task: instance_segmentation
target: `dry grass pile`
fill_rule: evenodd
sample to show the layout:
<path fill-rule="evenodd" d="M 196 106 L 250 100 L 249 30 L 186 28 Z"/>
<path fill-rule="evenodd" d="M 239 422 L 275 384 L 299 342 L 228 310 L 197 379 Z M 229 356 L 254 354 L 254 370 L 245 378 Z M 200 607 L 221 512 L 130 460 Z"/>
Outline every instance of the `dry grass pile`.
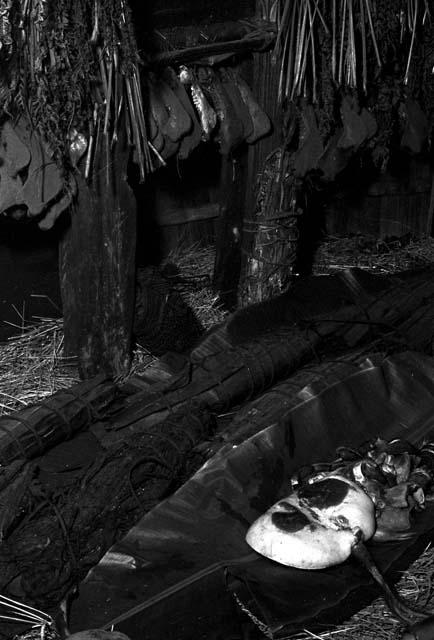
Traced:
<path fill-rule="evenodd" d="M 31 323 L 24 320 L 23 314 L 17 311 L 16 335 L 0 346 L 0 416 L 36 403 L 51 395 L 60 389 L 69 387 L 79 381 L 78 371 L 74 359 L 65 358 L 63 354 L 63 319 L 33 318 Z M 212 290 L 211 285 L 215 253 L 213 247 L 201 247 L 197 245 L 178 249 L 169 256 L 166 262 L 175 265 L 178 273 L 173 285 L 180 290 L 187 303 L 193 310 L 205 329 L 223 320 L 227 314 L 219 305 L 217 297 Z M 130 375 L 144 373 L 157 359 L 148 351 L 139 345 L 135 346 Z"/>
<path fill-rule="evenodd" d="M 337 270 L 353 267 L 359 267 L 375 273 L 384 274 L 426 267 L 434 264 L 434 238 L 430 237 L 418 239 L 407 237 L 388 240 L 380 240 L 368 236 L 356 235 L 349 237 L 329 237 L 319 246 L 314 259 L 313 273 L 318 275 L 330 273 Z"/>
<path fill-rule="evenodd" d="M 63 356 L 63 321 L 59 319 L 37 318 L 31 326 L 24 322 L 18 327 L 20 334 L 9 339 L 7 343 L 0 345 L 0 415 L 29 406 L 51 395 L 57 390 L 69 387 L 78 381 L 78 373 L 74 360 L 68 359 Z"/>
<path fill-rule="evenodd" d="M 78 381 L 78 373 L 74 362 L 63 357 L 63 323 L 61 319 L 38 318 L 30 324 L 26 323 L 17 311 L 18 316 L 17 331 L 18 335 L 10 338 L 6 344 L 0 345 L 0 415 L 22 408 L 45 398 L 60 389 L 70 386 Z M 397 239 L 389 242 L 363 236 L 354 236 L 347 238 L 329 238 L 321 244 L 315 256 L 314 273 L 323 274 L 351 267 L 358 267 L 379 273 L 390 273 L 429 266 L 434 263 L 434 238 L 414 239 Z M 173 285 L 192 309 L 205 329 L 222 322 L 227 316 L 212 288 L 212 280 L 215 256 L 214 246 L 180 246 L 169 255 L 164 264 L 174 265 Z M 135 348 L 131 373 L 141 373 L 155 362 L 156 358 L 141 346 Z"/>
<path fill-rule="evenodd" d="M 289 636 L 284 640 L 310 640 L 314 638 L 320 640 L 397 640 L 402 638 L 404 627 L 390 612 L 381 596 L 363 609 L 355 614 L 341 625 L 337 626 L 322 633 L 311 631 L 307 628 L 301 633 Z M 421 610 L 428 610 L 434 608 L 434 548 L 428 546 L 425 550 L 402 575 L 397 585 L 397 590 L 404 599 Z"/>
<path fill-rule="evenodd" d="M 203 246 L 196 244 L 189 246 L 183 245 L 172 251 L 164 263 L 175 265 L 178 273 L 173 278 L 174 287 L 179 291 L 187 304 L 194 312 L 204 329 L 207 329 L 223 321 L 228 314 L 222 307 L 217 296 L 212 288 L 212 281 L 214 268 L 215 250 L 214 246 Z"/>

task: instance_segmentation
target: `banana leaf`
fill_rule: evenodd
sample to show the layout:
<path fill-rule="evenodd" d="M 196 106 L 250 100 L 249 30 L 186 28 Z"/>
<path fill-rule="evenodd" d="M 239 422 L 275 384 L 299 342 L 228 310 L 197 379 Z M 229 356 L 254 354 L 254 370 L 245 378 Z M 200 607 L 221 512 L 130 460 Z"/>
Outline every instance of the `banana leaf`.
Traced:
<path fill-rule="evenodd" d="M 241 629 L 253 624 L 253 634 L 249 638 L 268 636 L 274 638 L 307 626 L 321 618 L 335 624 L 355 597 L 361 607 L 363 595 L 372 599 L 377 594 L 369 576 L 352 559 L 336 567 L 318 571 L 304 571 L 281 566 L 252 552 L 244 540 L 249 525 L 276 500 L 289 492 L 289 478 L 294 471 L 307 464 L 333 460 L 337 446 L 357 446 L 377 436 L 387 439 L 402 437 L 416 444 L 431 434 L 434 426 L 434 358 L 407 351 L 377 362 L 367 361 L 353 374 L 284 412 L 277 421 L 237 446 L 228 444 L 175 493 L 143 517 L 124 538 L 114 545 L 80 585 L 79 596 L 72 605 L 70 627 L 74 631 L 98 627 L 115 628 L 133 639 L 243 638 Z M 395 543 L 370 543 L 370 550 L 383 571 L 408 563 L 426 541 L 434 525 L 433 510 L 429 507 L 415 518 L 413 538 Z"/>

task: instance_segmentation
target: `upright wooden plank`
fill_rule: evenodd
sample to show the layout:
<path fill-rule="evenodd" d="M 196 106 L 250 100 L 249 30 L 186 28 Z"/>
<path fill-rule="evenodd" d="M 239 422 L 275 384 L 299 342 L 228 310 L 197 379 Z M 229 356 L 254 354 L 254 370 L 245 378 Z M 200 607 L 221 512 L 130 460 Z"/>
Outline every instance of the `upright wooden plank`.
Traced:
<path fill-rule="evenodd" d="M 66 352 L 78 356 L 80 374 L 84 379 L 100 373 L 114 376 L 126 373 L 130 367 L 131 338 L 134 309 L 135 279 L 136 217 L 136 202 L 127 181 L 128 148 L 119 142 L 108 166 L 103 141 L 96 150 L 94 172 L 91 180 L 88 184 L 81 174 L 77 175 L 78 189 L 78 199 L 71 212 L 71 222 L 60 242 L 60 280 L 64 315 Z"/>
<path fill-rule="evenodd" d="M 258 103 L 271 119 L 273 126 L 272 133 L 249 147 L 248 159 L 247 180 L 249 187 L 246 192 L 245 209 L 246 217 L 250 217 L 254 212 L 257 194 L 255 190 L 255 186 L 259 175 L 263 169 L 266 158 L 274 151 L 282 145 L 282 110 L 277 100 L 280 68 L 278 64 L 272 64 L 272 52 L 254 53 L 251 69 L 251 76 L 247 78 L 253 94 Z M 246 243 L 249 238 L 245 237 Z"/>
<path fill-rule="evenodd" d="M 221 188 L 219 216 L 217 221 L 216 238 L 216 255 L 214 269 L 214 288 L 219 294 L 220 299 L 227 308 L 232 309 L 236 306 L 241 257 L 241 234 L 245 193 L 246 165 L 246 154 L 242 152 L 235 157 L 222 156 L 221 173 Z"/>
<path fill-rule="evenodd" d="M 426 228 L 426 236 L 433 236 L 433 229 L 434 207 L 434 172 L 432 172 L 432 177 L 429 202 L 427 219 Z"/>

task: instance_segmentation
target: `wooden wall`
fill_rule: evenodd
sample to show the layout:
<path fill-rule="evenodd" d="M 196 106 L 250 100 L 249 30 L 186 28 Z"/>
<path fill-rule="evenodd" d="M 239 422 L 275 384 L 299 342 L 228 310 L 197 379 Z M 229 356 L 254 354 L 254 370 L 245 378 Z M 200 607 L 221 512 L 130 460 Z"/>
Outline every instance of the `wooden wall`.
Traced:
<path fill-rule="evenodd" d="M 327 233 L 334 235 L 344 235 L 358 233 L 367 234 L 380 238 L 403 235 L 410 233 L 418 237 L 432 234 L 433 197 L 432 193 L 433 173 L 427 160 L 412 158 L 398 171 L 386 173 L 370 184 L 349 184 L 349 188 L 336 193 L 327 206 L 325 220 Z M 360 173 L 355 175 L 355 182 Z"/>
<path fill-rule="evenodd" d="M 170 159 L 167 167 L 156 172 L 149 177 L 144 185 L 138 185 L 135 190 L 138 201 L 138 246 L 137 250 L 138 264 L 142 265 L 158 262 L 172 250 L 182 245 L 187 246 L 197 243 L 208 244 L 215 242 L 216 220 L 219 214 L 219 198 L 221 157 L 216 145 L 202 143 L 186 161 L 178 162 L 176 157 Z"/>
<path fill-rule="evenodd" d="M 196 24 L 203 24 L 242 19 L 252 17 L 255 12 L 255 0 L 239 0 L 235 3 L 231 0 L 188 0 L 146 0 L 132 0 L 130 3 L 140 25 L 145 29 L 150 27 L 160 29 Z"/>
<path fill-rule="evenodd" d="M 2 275 L 0 289 L 0 344 L 11 336 L 21 333 L 21 327 L 34 324 L 36 316 L 50 318 L 61 316 L 61 302 L 58 272 L 58 229 L 63 220 L 56 225 L 56 229 L 45 231 L 40 230 L 34 221 L 19 222 L 3 216 L 0 220 L 0 271 Z"/>

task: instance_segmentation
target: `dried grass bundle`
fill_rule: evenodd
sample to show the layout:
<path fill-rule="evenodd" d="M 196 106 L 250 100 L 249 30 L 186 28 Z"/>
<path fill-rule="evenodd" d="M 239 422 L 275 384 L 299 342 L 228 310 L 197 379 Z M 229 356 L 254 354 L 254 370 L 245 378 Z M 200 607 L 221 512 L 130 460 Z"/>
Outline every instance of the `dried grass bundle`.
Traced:
<path fill-rule="evenodd" d="M 330 237 L 321 243 L 316 253 L 312 272 L 317 275 L 326 274 L 338 270 L 354 267 L 362 268 L 374 273 L 385 274 L 390 274 L 408 270 L 426 267 L 434 264 L 434 238 L 430 237 L 418 239 L 410 239 L 407 244 L 401 239 L 386 241 L 360 235 L 348 237 Z"/>
<path fill-rule="evenodd" d="M 208 286 L 199 291 L 194 291 L 184 294 L 184 298 L 188 304 L 194 311 L 196 316 L 205 330 L 213 326 L 220 323 L 228 316 L 228 312 L 223 309 L 217 295 Z"/>
<path fill-rule="evenodd" d="M 170 252 L 168 256 L 164 261 L 163 266 L 170 263 L 176 266 L 183 278 L 187 279 L 191 278 L 196 280 L 199 278 L 207 277 L 211 281 L 214 267 L 215 255 L 215 247 L 211 245 L 202 245 L 198 243 L 194 243 L 190 245 L 181 244 Z"/>
<path fill-rule="evenodd" d="M 218 297 L 211 287 L 213 275 L 215 258 L 215 247 L 195 244 L 189 246 L 181 245 L 171 252 L 165 262 L 175 265 L 179 274 L 173 278 L 174 286 L 181 294 L 187 304 L 194 312 L 204 329 L 208 329 L 212 326 L 221 322 L 227 317 L 228 313 L 221 305 Z"/>
<path fill-rule="evenodd" d="M 33 324 L 27 324 L 21 317 L 20 334 L 9 339 L 7 343 L 0 346 L 0 415 L 16 410 L 35 403 L 51 395 L 56 391 L 62 388 L 66 388 L 79 381 L 75 360 L 63 357 L 63 319 L 41 318 L 36 318 Z"/>

